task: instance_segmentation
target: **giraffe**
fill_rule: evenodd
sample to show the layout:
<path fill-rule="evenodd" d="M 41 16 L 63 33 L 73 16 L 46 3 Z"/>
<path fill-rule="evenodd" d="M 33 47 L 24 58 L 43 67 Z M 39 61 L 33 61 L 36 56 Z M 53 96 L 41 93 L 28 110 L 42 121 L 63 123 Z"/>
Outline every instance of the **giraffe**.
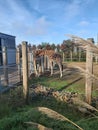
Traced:
<path fill-rule="evenodd" d="M 60 77 L 62 77 L 63 70 L 62 59 L 61 55 L 57 53 L 53 50 L 46 50 L 40 49 L 42 50 L 36 50 L 34 53 L 34 59 L 35 73 L 38 77 L 39 75 L 38 71 L 37 73 L 36 63 L 38 59 L 39 61 L 39 69 L 41 67 L 41 63 L 44 63 L 44 60 L 42 59 L 47 57 L 48 59 L 48 68 L 52 69 L 51 70 L 51 75 L 53 75 L 53 68 L 55 64 L 57 64 L 59 68 L 60 72 Z M 43 65 L 43 69 L 42 69 L 44 72 L 44 64 Z"/>

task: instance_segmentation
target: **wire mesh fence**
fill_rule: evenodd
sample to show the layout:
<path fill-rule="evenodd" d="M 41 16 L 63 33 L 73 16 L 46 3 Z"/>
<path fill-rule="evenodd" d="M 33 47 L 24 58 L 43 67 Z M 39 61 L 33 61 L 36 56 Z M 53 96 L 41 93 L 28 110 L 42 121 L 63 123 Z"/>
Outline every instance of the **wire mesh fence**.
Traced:
<path fill-rule="evenodd" d="M 6 86 L 13 85 L 21 81 L 21 75 L 20 74 L 22 73 L 19 73 L 19 68 L 21 72 L 21 62 L 18 64 L 16 61 L 16 57 L 18 52 L 15 50 L 3 50 L 1 51 L 0 52 L 1 53 L 0 57 L 1 61 L 0 59 L 1 62 L 0 67 L 0 86 Z M 19 67 L 20 65 L 20 69 Z"/>
<path fill-rule="evenodd" d="M 6 50 L 4 50 L 0 51 L 1 55 L 0 56 L 1 61 L 0 68 L 0 86 L 10 86 L 18 83 L 22 81 L 23 79 L 22 80 L 23 74 L 23 70 L 24 68 L 22 66 L 22 57 L 20 49 L 19 48 L 14 51 Z M 28 57 L 28 76 L 33 73 L 34 73 L 33 57 L 33 55 L 32 51 L 28 51 L 27 53 Z M 10 63 L 8 63 L 8 60 L 10 60 Z M 14 61 L 13 63 L 13 59 L 14 57 Z M 9 54 L 10 56 L 10 57 L 8 56 Z"/>

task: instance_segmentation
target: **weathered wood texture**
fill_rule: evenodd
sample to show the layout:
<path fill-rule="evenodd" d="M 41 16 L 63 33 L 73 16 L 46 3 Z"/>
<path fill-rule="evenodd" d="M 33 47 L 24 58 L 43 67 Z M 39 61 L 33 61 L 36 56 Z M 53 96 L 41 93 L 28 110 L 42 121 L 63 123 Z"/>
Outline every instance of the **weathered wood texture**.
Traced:
<path fill-rule="evenodd" d="M 21 48 L 17 47 L 17 49 L 16 53 L 17 51 L 16 56 L 16 63 L 18 67 L 18 74 L 20 78 L 20 82 L 21 80 L 21 68 L 20 55 L 20 49 Z"/>
<path fill-rule="evenodd" d="M 89 76 L 88 73 L 93 74 L 93 57 L 92 52 L 91 54 L 89 47 L 90 49 L 89 45 L 87 48 L 86 55 L 86 77 L 85 90 L 86 102 L 90 104 L 91 102 L 92 88 L 92 83 L 93 85 L 91 78 L 90 74 Z"/>
<path fill-rule="evenodd" d="M 94 45 L 91 41 L 88 41 L 76 36 L 72 35 L 67 35 L 72 38 L 72 40 L 76 41 L 73 43 L 77 45 L 84 50 L 86 50 L 86 77 L 85 90 L 86 102 L 90 104 L 91 103 L 92 89 L 92 82 L 93 68 L 93 56 L 95 56 L 95 54 L 98 54 L 98 47 Z"/>
<path fill-rule="evenodd" d="M 7 56 L 7 48 L 5 47 L 3 47 L 3 61 L 4 73 L 4 85 L 7 86 L 8 84 L 8 68 L 7 63 L 8 65 Z"/>
<path fill-rule="evenodd" d="M 26 102 L 27 104 L 28 102 L 29 91 L 28 84 L 28 61 L 27 48 L 27 42 L 22 42 L 22 61 L 23 75 L 23 92 L 24 98 Z"/>

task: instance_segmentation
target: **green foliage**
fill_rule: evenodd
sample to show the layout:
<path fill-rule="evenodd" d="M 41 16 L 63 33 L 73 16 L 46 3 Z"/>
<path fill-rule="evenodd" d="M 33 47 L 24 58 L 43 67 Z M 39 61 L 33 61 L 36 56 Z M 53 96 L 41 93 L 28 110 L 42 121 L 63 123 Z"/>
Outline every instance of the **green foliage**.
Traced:
<path fill-rule="evenodd" d="M 63 102 L 57 101 L 53 98 L 47 100 L 40 97 L 37 97 L 35 101 L 34 99 L 31 104 L 32 105 L 21 107 L 23 108 L 19 108 L 15 111 L 12 113 L 11 111 L 10 115 L 1 119 L 0 120 L 0 130 L 29 130 L 33 129 L 34 130 L 38 130 L 32 126 L 28 126 L 23 123 L 29 121 L 38 123 L 50 128 L 53 128 L 53 130 L 78 130 L 74 126 L 69 123 L 65 121 L 56 120 L 48 117 L 45 115 L 39 112 L 36 108 L 38 106 L 42 106 L 47 107 L 56 111 L 62 114 L 83 128 L 87 130 L 97 130 L 98 128 L 98 120 L 97 118 L 91 119 L 90 120 L 88 115 L 88 117 L 83 115 L 76 110 L 75 107 L 72 107 Z"/>
<path fill-rule="evenodd" d="M 28 82 L 30 83 L 28 84 L 33 84 L 31 83 L 35 84 L 38 83 L 36 84 L 40 84 L 47 87 L 56 89 L 57 90 L 58 90 L 65 86 L 66 84 L 67 86 L 67 82 L 65 80 L 61 80 L 58 78 L 48 77 L 40 76 L 42 77 L 37 78 L 33 78 L 33 80 Z M 59 75 L 57 76 L 59 77 Z"/>
<path fill-rule="evenodd" d="M 0 97 L 0 119 L 4 117 L 9 115 L 11 113 L 12 109 L 12 108 L 7 102 L 5 97 Z"/>
<path fill-rule="evenodd" d="M 58 112 L 74 122 L 80 126 L 85 130 L 98 130 L 98 118 L 93 118 L 88 115 L 84 115 L 78 111 L 77 111 L 76 107 L 70 104 L 70 106 L 64 102 L 58 101 L 52 97 L 48 98 L 44 98 L 40 96 L 40 95 L 30 101 L 30 103 L 28 106 L 24 104 L 24 102 L 22 92 L 22 87 L 19 87 L 5 94 L 0 96 L 0 130 L 29 130 L 33 129 L 34 130 L 38 130 L 33 126 L 28 126 L 23 123 L 29 121 L 30 121 L 42 124 L 43 125 L 50 128 L 53 128 L 53 130 L 78 130 L 74 126 L 69 123 L 65 121 L 56 120 L 48 117 L 45 115 L 37 111 L 36 107 L 47 107 Z M 32 78 L 34 79 L 30 81 L 29 84 L 40 84 L 44 85 L 48 87 L 51 87 L 57 90 L 59 90 L 65 86 L 68 86 L 69 81 L 62 78 L 63 79 L 59 79 L 58 76 L 48 77 L 40 76 L 42 77 L 36 78 Z M 68 91 L 74 91 L 83 94 L 84 89 L 80 83 L 72 85 L 71 85 L 64 90 Z M 96 95 L 96 93 L 92 93 L 95 95 Z"/>

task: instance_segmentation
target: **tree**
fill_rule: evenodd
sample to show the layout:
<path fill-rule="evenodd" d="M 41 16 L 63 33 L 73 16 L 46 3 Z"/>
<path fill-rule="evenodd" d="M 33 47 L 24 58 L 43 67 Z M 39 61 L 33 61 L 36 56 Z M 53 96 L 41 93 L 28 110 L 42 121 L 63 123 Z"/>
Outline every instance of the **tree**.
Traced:
<path fill-rule="evenodd" d="M 64 40 L 60 47 L 62 51 L 63 57 L 63 63 L 65 61 L 65 57 L 66 45 Z"/>
<path fill-rule="evenodd" d="M 53 43 L 52 42 L 51 49 L 54 50 L 56 49 L 56 45 Z"/>
<path fill-rule="evenodd" d="M 68 59 L 70 57 L 72 62 L 73 58 L 73 54 L 74 48 L 73 40 L 72 42 L 69 38 L 68 40 L 64 40 L 61 47 L 64 53 L 65 52 L 66 52 Z"/>
<path fill-rule="evenodd" d="M 36 50 L 36 45 L 33 45 L 32 48 L 32 50 Z"/>
<path fill-rule="evenodd" d="M 94 38 L 88 38 L 86 39 L 94 44 L 95 43 Z"/>
<path fill-rule="evenodd" d="M 50 43 L 44 42 L 41 43 L 42 48 L 46 48 L 46 46 Z"/>
<path fill-rule="evenodd" d="M 56 47 L 58 52 L 60 52 L 60 44 L 56 44 L 58 45 Z"/>
<path fill-rule="evenodd" d="M 47 44 L 45 49 L 47 50 L 51 50 L 51 46 L 48 44 Z"/>
<path fill-rule="evenodd" d="M 42 49 L 42 45 L 40 43 L 37 47 L 38 49 Z"/>

